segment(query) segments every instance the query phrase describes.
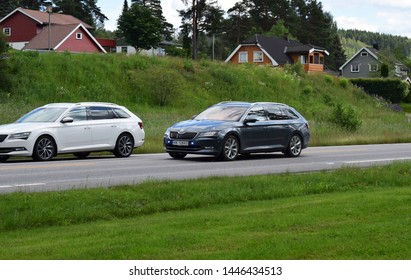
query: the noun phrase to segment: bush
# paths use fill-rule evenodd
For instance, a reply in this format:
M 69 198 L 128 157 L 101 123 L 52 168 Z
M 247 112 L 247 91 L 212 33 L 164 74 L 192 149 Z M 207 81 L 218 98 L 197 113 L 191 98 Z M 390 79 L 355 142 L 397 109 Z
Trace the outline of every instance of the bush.
M 340 78 L 340 82 L 339 83 L 341 87 L 345 89 L 346 88 L 347 88 L 349 80 L 348 82 L 348 79 L 344 78 Z
M 181 81 L 180 76 L 171 70 L 164 70 L 154 68 L 149 70 L 149 77 L 147 81 L 150 85 L 149 88 L 152 94 L 154 103 L 159 106 L 166 106 L 170 105 L 173 100 L 178 100 L 179 90 L 181 86 Z
M 338 103 L 333 109 L 330 121 L 334 124 L 343 129 L 352 132 L 357 131 L 360 127 L 362 123 L 355 111 L 351 106 L 345 107 L 340 103 Z
M 393 103 L 398 103 L 404 100 L 408 93 L 408 85 L 404 82 L 399 79 L 385 79 L 360 78 L 356 79 L 350 79 L 351 83 L 357 86 L 362 88 L 367 93 L 371 95 L 377 95 Z
M 329 75 L 325 75 L 324 78 L 325 82 L 331 84 L 333 83 L 333 78 Z
M 0 30 L 0 91 L 4 91 L 6 92 L 10 90 L 11 84 L 8 72 L 8 59 L 6 55 L 9 49 L 8 45 L 5 40 L 3 33 Z
M 387 64 L 382 64 L 381 69 L 381 77 L 387 78 L 389 75 L 389 68 Z

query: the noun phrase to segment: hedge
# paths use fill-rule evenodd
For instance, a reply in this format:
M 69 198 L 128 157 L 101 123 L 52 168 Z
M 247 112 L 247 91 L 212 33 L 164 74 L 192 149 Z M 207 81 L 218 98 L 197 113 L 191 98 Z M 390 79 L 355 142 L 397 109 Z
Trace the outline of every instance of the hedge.
M 407 83 L 399 79 L 386 79 L 364 78 L 359 78 L 357 79 L 350 79 L 350 82 L 355 85 L 362 88 L 366 93 L 379 96 L 393 103 L 398 103 L 404 101 L 408 94 L 408 88 L 409 88 Z

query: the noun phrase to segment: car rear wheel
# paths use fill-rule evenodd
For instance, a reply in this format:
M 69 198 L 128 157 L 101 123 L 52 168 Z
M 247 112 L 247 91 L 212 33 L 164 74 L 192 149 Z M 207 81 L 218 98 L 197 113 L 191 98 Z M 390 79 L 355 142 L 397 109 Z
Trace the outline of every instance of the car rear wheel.
M 1 155 L 0 158 L 0 162 L 4 162 L 8 160 L 9 158 L 9 156 Z
M 134 140 L 131 135 L 127 133 L 122 133 L 118 138 L 116 142 L 116 145 L 114 150 L 113 153 L 116 157 L 128 157 L 132 154 L 134 146 Z
M 220 155 L 220 159 L 229 161 L 234 160 L 238 157 L 239 153 L 239 148 L 240 146 L 237 137 L 233 136 L 234 135 L 230 135 L 224 139 L 223 144 L 222 150 Z
M 76 157 L 81 159 L 84 158 L 88 157 L 90 154 L 90 152 L 80 152 L 72 154 Z
M 286 151 L 285 150 L 285 155 L 289 157 L 297 157 L 301 154 L 302 148 L 302 138 L 298 135 L 296 134 L 291 137 L 291 138 Z
M 169 152 L 169 154 L 172 158 L 177 159 L 182 159 L 186 157 L 187 153 L 177 152 Z
M 37 139 L 37 140 L 34 146 L 33 152 L 32 156 L 34 160 L 39 161 L 46 161 L 51 160 L 56 153 L 56 145 L 53 139 L 49 136 L 42 136 Z

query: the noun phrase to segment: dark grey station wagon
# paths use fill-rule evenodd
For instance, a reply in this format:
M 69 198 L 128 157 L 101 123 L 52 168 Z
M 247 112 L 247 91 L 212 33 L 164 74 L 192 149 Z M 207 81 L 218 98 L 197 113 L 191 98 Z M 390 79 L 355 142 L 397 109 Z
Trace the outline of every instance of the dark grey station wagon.
M 210 107 L 196 116 L 192 119 L 177 123 L 167 129 L 164 136 L 164 149 L 172 157 L 177 159 L 183 158 L 188 154 L 198 154 L 211 155 L 224 160 L 235 160 L 239 154 L 275 152 L 281 152 L 290 157 L 298 157 L 303 149 L 309 146 L 310 137 L 309 124 L 303 116 L 293 108 L 285 104 L 266 102 L 251 103 L 245 102 L 222 102 Z

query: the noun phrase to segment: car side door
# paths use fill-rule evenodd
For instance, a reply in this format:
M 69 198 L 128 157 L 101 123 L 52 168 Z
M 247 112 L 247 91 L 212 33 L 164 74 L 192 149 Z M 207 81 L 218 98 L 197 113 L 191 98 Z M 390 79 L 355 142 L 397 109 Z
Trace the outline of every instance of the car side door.
M 268 119 L 267 130 L 267 134 L 269 138 L 270 146 L 274 149 L 281 149 L 286 147 L 288 143 L 290 135 L 292 131 L 292 119 L 289 114 L 288 114 L 283 110 L 282 106 L 274 104 L 275 105 L 266 105 L 265 108 L 267 112 Z
M 91 106 L 88 108 L 92 126 L 91 127 L 92 140 L 92 144 L 94 148 L 109 148 L 114 147 L 118 134 L 119 129 L 121 129 L 118 124 L 119 120 L 118 119 L 110 107 L 102 106 Z
M 87 111 L 86 107 L 75 107 L 65 114 L 62 119 L 58 134 L 58 149 L 63 152 L 70 152 L 70 151 L 86 149 L 90 148 L 92 141 L 91 130 L 89 121 L 87 117 Z
M 267 136 L 267 115 L 265 109 L 261 106 L 253 106 L 249 111 L 245 119 L 240 131 L 241 135 L 241 142 L 242 150 L 245 152 L 249 151 L 249 152 L 253 151 L 264 150 L 269 142 Z

